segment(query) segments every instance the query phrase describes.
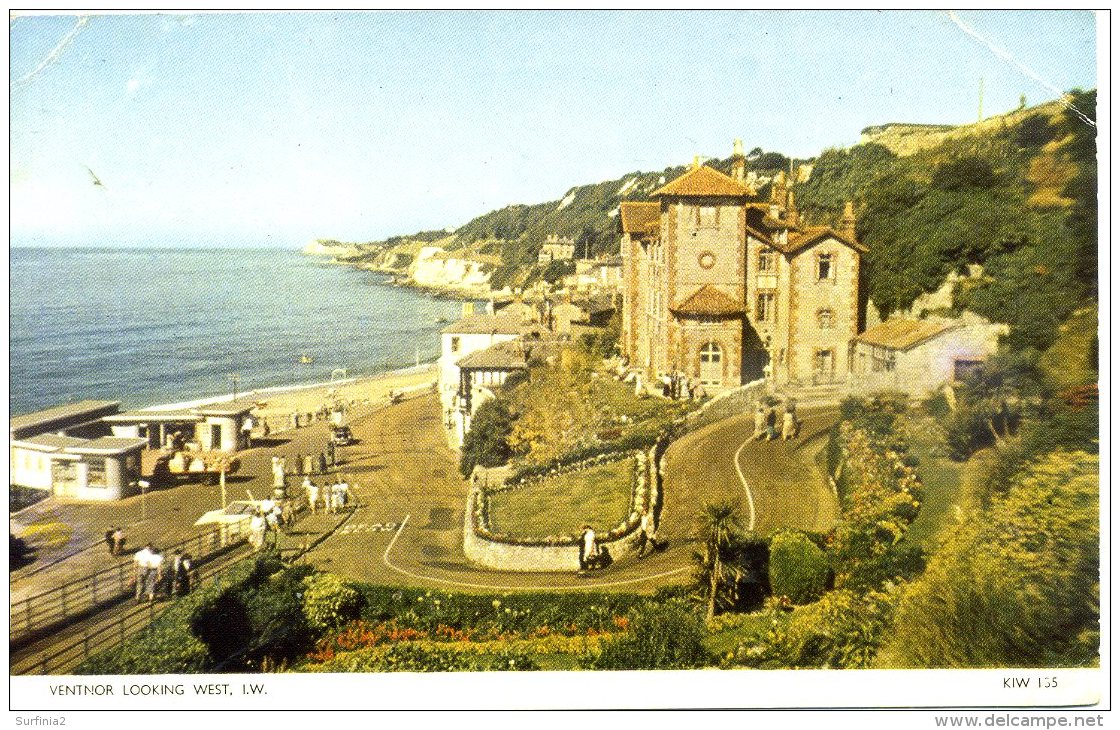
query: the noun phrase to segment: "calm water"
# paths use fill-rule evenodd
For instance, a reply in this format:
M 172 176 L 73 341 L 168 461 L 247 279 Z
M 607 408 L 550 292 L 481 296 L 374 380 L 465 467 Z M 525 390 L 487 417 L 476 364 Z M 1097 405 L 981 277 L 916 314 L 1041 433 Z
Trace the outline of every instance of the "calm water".
M 384 275 L 326 263 L 286 250 L 10 249 L 10 412 L 18 414 L 84 398 L 122 400 L 127 408 L 226 394 L 234 387 L 229 374 L 240 374 L 240 389 L 329 380 L 332 368 L 347 368 L 351 375 L 369 374 L 411 365 L 438 356 L 441 319 L 456 319 L 461 304 L 384 284 Z M 312 357 L 312 364 L 300 364 L 303 354 Z

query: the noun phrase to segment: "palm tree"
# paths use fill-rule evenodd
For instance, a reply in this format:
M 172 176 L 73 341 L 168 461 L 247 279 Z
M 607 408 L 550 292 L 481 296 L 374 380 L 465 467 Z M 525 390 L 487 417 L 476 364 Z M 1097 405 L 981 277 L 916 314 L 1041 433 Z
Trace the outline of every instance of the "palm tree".
M 743 528 L 737 505 L 729 502 L 704 505 L 698 517 L 698 521 L 703 542 L 703 551 L 695 556 L 699 565 L 698 581 L 701 592 L 707 599 L 707 620 L 712 621 L 719 601 L 727 602 L 725 584 L 729 573 L 720 553 L 731 545 L 735 537 Z

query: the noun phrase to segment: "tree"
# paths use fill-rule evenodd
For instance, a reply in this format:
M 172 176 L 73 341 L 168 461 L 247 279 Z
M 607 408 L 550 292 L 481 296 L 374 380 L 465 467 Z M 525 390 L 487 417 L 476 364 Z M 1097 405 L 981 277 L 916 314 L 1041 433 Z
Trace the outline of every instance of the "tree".
M 994 498 L 989 508 L 968 513 L 943 539 L 923 575 L 904 590 L 891 642 L 879 660 L 884 667 L 922 667 L 1092 666 L 1097 659 L 1099 646 L 1099 457 L 1082 452 L 1055 452 L 1023 469 L 1013 480 L 1006 494 Z
M 727 502 L 704 505 L 698 518 L 702 542 L 702 552 L 694 556 L 698 564 L 697 585 L 706 602 L 706 620 L 712 621 L 718 608 L 734 604 L 734 587 L 738 577 L 735 567 L 726 565 L 727 552 L 742 529 L 742 524 L 737 505 Z
M 514 422 L 514 418 L 507 402 L 502 398 L 495 398 L 480 405 L 472 416 L 470 429 L 464 438 L 461 455 L 460 470 L 464 477 L 468 477 L 478 465 L 485 467 L 499 466 L 507 462 L 511 454 L 509 440 Z

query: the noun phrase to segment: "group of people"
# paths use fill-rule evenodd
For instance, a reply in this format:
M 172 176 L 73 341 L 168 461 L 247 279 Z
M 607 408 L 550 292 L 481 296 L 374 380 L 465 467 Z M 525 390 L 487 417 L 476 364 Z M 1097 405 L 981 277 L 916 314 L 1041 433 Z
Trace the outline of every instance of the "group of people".
M 325 484 L 321 487 L 317 485 L 308 476 L 304 478 L 303 486 L 307 500 L 308 506 L 312 514 L 317 514 L 320 504 L 326 514 L 330 514 L 340 511 L 346 507 L 350 500 L 350 487 L 348 483 L 340 479 L 330 485 Z
M 690 377 L 674 369 L 671 373 L 660 375 L 660 380 L 663 396 L 675 400 L 687 399 L 692 400 L 698 400 L 707 396 L 706 392 L 699 380 Z
M 292 523 L 294 517 L 290 501 L 286 500 L 281 502 L 271 499 L 265 499 L 258 506 L 250 520 L 249 529 L 249 542 L 255 553 L 265 546 L 266 542 L 271 542 L 271 547 L 275 548 L 278 542 L 280 528 L 285 528 Z
M 784 408 L 779 433 L 777 409 L 773 407 L 767 409 L 761 402 L 757 407 L 754 418 L 754 427 L 753 440 L 776 440 L 779 436 L 784 440 L 789 440 L 798 437 L 801 425 L 796 415 L 796 403 L 792 400 L 788 400 Z
M 104 536 L 110 555 L 115 556 L 123 555 L 125 551 L 126 539 L 126 535 L 122 527 L 116 526 L 112 526 L 105 531 Z
M 135 554 L 133 558 L 135 569 L 135 596 L 137 603 L 141 603 L 146 599 L 150 604 L 163 597 L 183 596 L 190 592 L 193 576 L 193 559 L 190 553 L 185 553 L 178 549 L 174 551 L 170 560 L 166 559 L 161 551 L 149 543 Z
M 607 547 L 598 543 L 597 535 L 591 525 L 585 523 L 581 528 L 581 532 L 579 544 L 579 564 L 581 573 L 591 570 L 601 569 L 608 567 L 614 562 Z M 665 548 L 667 544 L 658 537 L 656 529 L 656 521 L 651 510 L 641 516 L 637 537 L 637 557 L 641 558 Z

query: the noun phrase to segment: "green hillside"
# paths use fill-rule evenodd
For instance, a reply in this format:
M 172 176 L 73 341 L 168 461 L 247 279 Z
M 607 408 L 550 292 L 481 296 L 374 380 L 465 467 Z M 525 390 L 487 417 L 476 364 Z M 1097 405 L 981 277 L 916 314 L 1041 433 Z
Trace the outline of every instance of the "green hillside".
M 1055 102 L 956 128 L 930 126 L 928 134 L 910 134 L 902 144 L 890 132 L 892 125 L 869 129 L 872 141 L 844 149 L 828 149 L 809 162 L 812 175 L 792 187 L 808 224 L 834 223 L 848 199 L 856 203 L 859 237 L 871 248 L 865 263 L 867 292 L 883 315 L 909 307 L 920 294 L 936 290 L 950 272 L 982 263 L 987 277 L 958 292 L 955 305 L 1012 325 L 1012 346 L 1046 350 L 1056 339 L 1058 328 L 1074 311 L 1096 299 L 1096 129 L 1077 115 L 1095 118 L 1096 93 L 1072 92 L 1069 106 Z M 618 205 L 625 200 L 647 200 L 651 191 L 685 171 L 684 165 L 653 172 L 634 172 L 613 180 L 573 187 L 557 200 L 531 205 L 513 205 L 478 216 L 453 232 L 430 231 L 357 246 L 354 260 L 405 266 L 422 244 L 435 242 L 448 248 L 498 255 L 503 263 L 492 272 L 492 286 L 523 286 L 556 273 L 536 265 L 538 251 L 549 234 L 575 239 L 579 258 L 618 252 Z M 765 178 L 791 167 L 789 157 L 756 148 L 747 157 L 748 169 Z M 728 173 L 729 158 L 706 163 Z

